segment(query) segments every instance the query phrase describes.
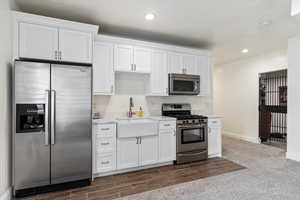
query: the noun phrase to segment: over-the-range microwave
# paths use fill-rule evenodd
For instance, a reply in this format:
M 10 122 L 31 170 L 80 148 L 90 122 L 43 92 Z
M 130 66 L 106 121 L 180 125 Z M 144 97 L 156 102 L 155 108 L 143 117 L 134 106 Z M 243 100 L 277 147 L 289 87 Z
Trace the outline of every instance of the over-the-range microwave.
M 176 74 L 172 73 L 170 74 L 169 75 L 169 95 L 198 95 L 200 92 L 200 76 L 198 75 L 180 74 Z

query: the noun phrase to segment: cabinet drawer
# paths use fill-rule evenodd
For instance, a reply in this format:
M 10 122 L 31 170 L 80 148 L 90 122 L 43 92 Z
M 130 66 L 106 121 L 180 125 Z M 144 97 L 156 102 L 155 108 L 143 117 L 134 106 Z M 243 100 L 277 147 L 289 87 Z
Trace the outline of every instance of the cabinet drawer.
M 220 127 L 221 125 L 221 120 L 219 119 L 209 119 L 208 122 L 208 127 Z
M 172 129 L 176 129 L 176 121 L 161 121 L 159 125 L 159 129 L 162 130 L 167 130 L 165 129 L 169 130 Z
M 106 124 L 102 125 L 94 125 L 94 128 L 95 132 L 97 138 L 97 136 L 104 137 L 111 137 L 115 136 L 115 124 Z
M 110 137 L 102 138 L 97 136 L 96 141 L 96 149 L 97 153 L 107 152 L 111 152 L 115 151 L 116 147 L 116 141 L 114 137 Z
M 96 168 L 97 172 L 95 173 L 101 173 L 109 171 L 112 171 L 116 169 L 116 156 L 115 158 L 114 154 L 106 154 L 104 155 L 98 156 L 96 157 L 97 161 L 96 162 Z

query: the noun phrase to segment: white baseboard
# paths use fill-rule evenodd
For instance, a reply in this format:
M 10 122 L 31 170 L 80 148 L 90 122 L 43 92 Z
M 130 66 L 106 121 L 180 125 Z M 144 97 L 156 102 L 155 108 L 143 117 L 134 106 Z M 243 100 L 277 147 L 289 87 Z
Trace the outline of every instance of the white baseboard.
M 286 158 L 292 160 L 296 161 L 300 161 L 300 155 L 299 154 L 289 153 L 291 152 L 286 152 Z
M 222 133 L 223 135 L 228 136 L 234 138 L 235 138 L 246 141 L 254 143 L 258 143 L 256 144 L 260 143 L 260 141 L 258 137 L 254 137 L 244 136 L 240 134 L 235 133 L 227 131 L 224 131 L 223 129 Z
M 0 200 L 11 200 L 12 198 L 11 199 L 12 194 L 11 193 L 11 189 L 9 189 L 11 188 L 7 189 L 4 193 L 0 195 Z

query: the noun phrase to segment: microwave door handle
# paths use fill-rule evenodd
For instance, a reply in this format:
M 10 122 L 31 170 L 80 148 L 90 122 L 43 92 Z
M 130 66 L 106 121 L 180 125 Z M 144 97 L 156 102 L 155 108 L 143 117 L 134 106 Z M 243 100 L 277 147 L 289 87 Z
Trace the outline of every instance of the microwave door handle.
M 195 93 L 198 89 L 198 87 L 197 82 L 194 82 L 194 91 Z

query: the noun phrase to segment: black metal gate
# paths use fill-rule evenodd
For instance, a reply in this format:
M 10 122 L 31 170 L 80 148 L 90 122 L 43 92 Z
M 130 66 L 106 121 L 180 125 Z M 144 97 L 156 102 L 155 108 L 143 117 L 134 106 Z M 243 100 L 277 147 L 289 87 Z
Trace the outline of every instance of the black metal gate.
M 277 142 L 286 143 L 287 133 L 287 129 L 286 125 L 287 119 L 287 69 L 283 70 L 264 73 L 259 74 L 259 136 L 262 142 L 268 142 L 273 141 Z

